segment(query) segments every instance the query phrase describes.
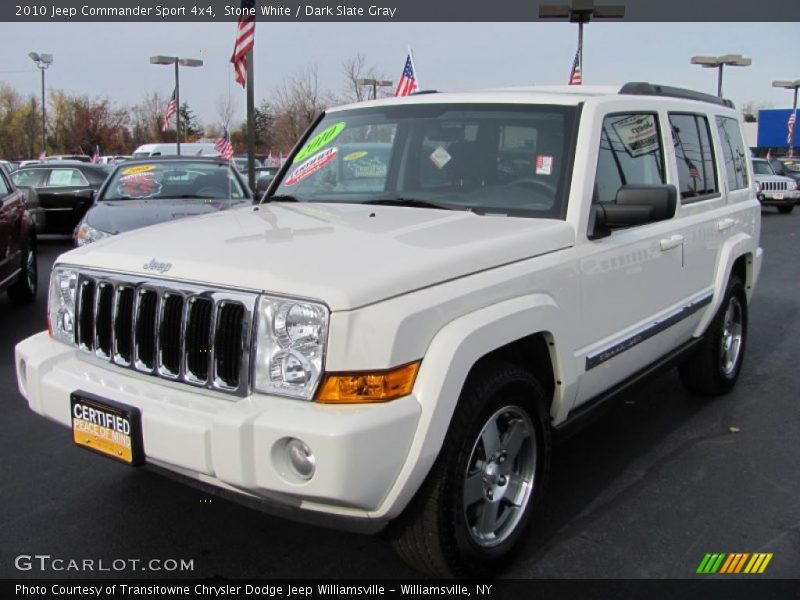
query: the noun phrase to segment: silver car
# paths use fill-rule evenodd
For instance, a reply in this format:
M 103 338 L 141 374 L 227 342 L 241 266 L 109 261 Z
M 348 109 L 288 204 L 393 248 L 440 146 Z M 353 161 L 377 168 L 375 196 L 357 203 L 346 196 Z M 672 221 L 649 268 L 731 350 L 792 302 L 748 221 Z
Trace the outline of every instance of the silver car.
M 777 175 L 768 161 L 764 159 L 752 159 L 757 196 L 763 206 L 775 206 L 781 214 L 791 213 L 800 195 L 795 181 L 788 177 Z

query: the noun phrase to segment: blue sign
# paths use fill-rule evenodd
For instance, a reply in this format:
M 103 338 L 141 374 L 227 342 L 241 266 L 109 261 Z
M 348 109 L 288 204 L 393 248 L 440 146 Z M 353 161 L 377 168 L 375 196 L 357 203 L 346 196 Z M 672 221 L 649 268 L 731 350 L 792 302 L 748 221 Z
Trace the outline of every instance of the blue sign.
M 788 148 L 787 138 L 788 134 L 787 122 L 791 113 L 791 109 L 765 109 L 758 112 L 757 145 L 762 148 Z M 797 131 L 797 125 L 795 125 L 794 148 L 800 147 L 800 132 Z

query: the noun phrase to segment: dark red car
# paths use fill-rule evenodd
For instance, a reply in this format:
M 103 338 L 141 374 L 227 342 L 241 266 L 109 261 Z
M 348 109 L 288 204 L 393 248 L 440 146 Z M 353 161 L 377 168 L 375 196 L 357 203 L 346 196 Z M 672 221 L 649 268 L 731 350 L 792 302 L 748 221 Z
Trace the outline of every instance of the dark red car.
M 5 170 L 0 167 L 0 292 L 6 291 L 12 303 L 17 305 L 31 302 L 35 299 L 37 283 L 36 230 L 34 221 L 26 203 L 26 193 L 15 186 Z

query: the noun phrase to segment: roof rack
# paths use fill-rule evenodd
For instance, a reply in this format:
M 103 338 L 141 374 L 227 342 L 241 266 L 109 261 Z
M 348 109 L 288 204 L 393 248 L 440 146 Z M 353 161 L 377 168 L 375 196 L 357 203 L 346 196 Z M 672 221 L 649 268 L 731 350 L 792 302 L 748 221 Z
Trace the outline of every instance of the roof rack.
M 712 95 L 687 89 L 644 82 L 630 82 L 623 85 L 619 91 L 618 94 L 641 95 L 662 96 L 678 98 L 698 101 L 716 104 L 731 108 L 735 108 L 731 100 L 722 98 Z

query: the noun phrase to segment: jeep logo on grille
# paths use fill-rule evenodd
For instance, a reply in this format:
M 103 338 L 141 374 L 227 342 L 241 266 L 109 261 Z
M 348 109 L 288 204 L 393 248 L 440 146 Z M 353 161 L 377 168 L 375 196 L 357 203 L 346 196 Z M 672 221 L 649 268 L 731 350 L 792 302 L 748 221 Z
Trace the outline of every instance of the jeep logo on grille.
M 143 269 L 150 271 L 155 271 L 161 274 L 165 273 L 172 268 L 172 263 L 166 262 L 158 262 L 155 258 L 143 265 Z

